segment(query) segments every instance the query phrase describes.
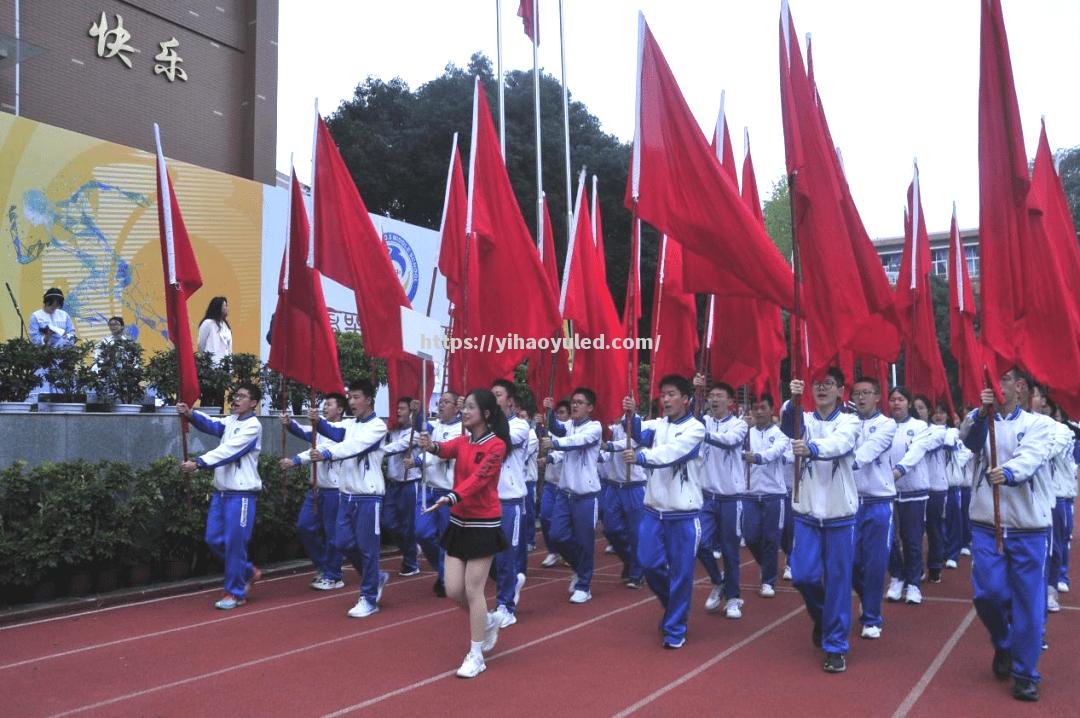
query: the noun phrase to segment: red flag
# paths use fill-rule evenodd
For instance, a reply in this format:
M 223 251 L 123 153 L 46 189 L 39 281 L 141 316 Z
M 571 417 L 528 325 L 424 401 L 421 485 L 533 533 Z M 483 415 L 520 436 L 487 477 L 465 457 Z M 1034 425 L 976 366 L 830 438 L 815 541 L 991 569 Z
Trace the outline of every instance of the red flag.
M 638 395 L 637 369 L 639 355 L 637 341 L 639 334 L 638 330 L 640 319 L 642 315 L 640 271 L 640 239 L 641 221 L 635 217 L 632 221 L 630 255 L 628 266 L 628 277 L 622 317 L 622 335 L 631 343 L 629 348 L 626 391 L 628 395 L 636 399 Z
M 522 18 L 524 33 L 537 45 L 540 43 L 538 21 L 538 0 L 520 0 L 517 16 Z
M 194 352 L 186 302 L 202 285 L 202 280 L 174 190 L 167 171 L 161 145 L 159 127 L 154 123 L 156 150 L 158 214 L 168 329 L 168 337 L 177 352 L 179 385 L 178 400 L 189 405 L 195 404 L 201 392 L 194 361 Z
M 979 406 L 980 402 L 979 396 L 983 387 L 982 351 L 976 339 L 974 330 L 975 308 L 974 293 L 970 283 L 965 250 L 963 246 L 954 205 L 950 231 L 949 272 L 950 306 L 950 341 L 952 353 L 957 363 L 961 403 L 969 407 Z
M 696 370 L 696 354 L 699 344 L 697 329 L 695 296 L 683 289 L 683 253 L 680 245 L 664 236 L 661 242 L 654 292 L 652 322 L 653 347 L 650 370 L 650 399 L 658 394 L 658 384 L 662 377 L 673 373 L 692 378 Z
M 593 224 L 592 230 L 594 239 L 597 249 L 597 257 L 600 268 L 601 276 L 604 277 L 606 285 L 607 272 L 602 223 L 598 195 L 598 183 L 597 176 L 593 174 L 592 179 L 593 187 L 591 216 Z
M 570 381 L 570 372 L 568 362 L 568 350 L 561 348 L 555 354 L 549 349 L 540 348 L 530 356 L 527 377 L 527 382 L 536 397 L 545 397 L 551 391 L 556 399 L 562 398 L 564 394 L 565 384 Z M 543 218 L 542 263 L 553 295 L 557 295 L 561 289 L 559 279 L 553 233 L 546 197 L 543 202 Z M 556 361 L 555 374 L 555 386 L 551 385 L 552 360 Z M 562 338 L 561 325 L 558 332 L 552 338 Z
M 456 306 L 463 305 L 463 285 L 465 278 L 464 260 L 465 226 L 467 207 L 467 198 L 456 133 L 455 132 L 452 146 L 440 233 L 440 249 L 438 263 L 439 270 L 446 279 L 446 290 L 449 301 Z
M 532 239 L 520 212 L 506 171 L 486 97 L 477 77 L 474 84 L 474 108 L 469 184 L 470 197 L 466 229 L 471 252 L 476 254 L 478 280 L 469 282 L 469 304 L 463 336 L 501 338 L 516 336 L 524 341 L 553 336 L 560 322 L 556 301 Z M 489 386 L 492 380 L 511 375 L 515 366 L 527 357 L 528 349 L 516 347 L 499 353 L 492 351 L 487 340 L 488 350 L 465 351 L 469 386 Z
M 1023 325 L 1024 340 L 1020 350 L 1021 362 L 1035 378 L 1049 386 L 1055 399 L 1065 399 L 1070 405 L 1080 394 L 1080 312 L 1077 287 L 1080 282 L 1080 251 L 1062 185 L 1054 169 L 1050 147 L 1043 127 L 1034 166 L 1029 204 L 1029 235 L 1022 256 L 1025 285 Z M 1072 406 L 1065 411 L 1071 414 L 1078 407 Z
M 933 401 L 945 398 L 952 406 L 935 327 L 930 276 L 931 268 L 930 247 L 921 202 L 918 168 L 916 164 L 914 178 L 908 189 L 908 220 L 901 265 L 896 287 L 896 312 L 900 321 L 906 348 L 905 357 L 906 383 L 913 392 L 926 394 Z
M 981 18 L 979 115 L 980 261 L 981 312 L 981 339 L 994 382 L 1017 361 L 1025 288 L 1023 249 L 1028 241 L 1027 203 L 1030 184 L 1022 130 L 1000 0 L 983 0 Z
M 341 378 L 335 341 L 326 307 L 319 273 L 308 266 L 310 230 L 303 196 L 294 171 L 291 176 L 289 226 L 279 276 L 278 301 L 274 316 L 273 338 L 268 364 L 270 368 L 291 379 L 324 394 L 342 391 L 344 384 Z
M 686 286 L 686 290 L 762 297 L 789 308 L 794 298 L 789 266 L 763 230 L 742 203 L 737 185 L 721 170 L 691 112 L 660 49 L 641 15 L 639 15 L 639 65 L 636 128 L 625 202 L 641 218 L 682 244 L 693 256 L 686 259 L 708 266 L 709 286 Z

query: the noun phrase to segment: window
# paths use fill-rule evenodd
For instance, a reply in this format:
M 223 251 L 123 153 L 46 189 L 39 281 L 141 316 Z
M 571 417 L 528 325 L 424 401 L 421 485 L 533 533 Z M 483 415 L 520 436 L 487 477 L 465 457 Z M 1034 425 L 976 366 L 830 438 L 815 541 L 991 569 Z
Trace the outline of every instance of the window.
M 948 259 L 949 251 L 946 247 L 945 249 L 933 249 L 931 252 L 931 274 L 935 276 L 948 277 Z
M 883 267 L 890 283 L 895 284 L 897 280 L 900 269 L 901 259 L 901 253 L 894 252 L 892 253 L 882 253 L 880 257 Z
M 972 245 L 964 248 L 965 256 L 969 278 L 972 279 L 979 277 L 979 249 L 977 245 Z

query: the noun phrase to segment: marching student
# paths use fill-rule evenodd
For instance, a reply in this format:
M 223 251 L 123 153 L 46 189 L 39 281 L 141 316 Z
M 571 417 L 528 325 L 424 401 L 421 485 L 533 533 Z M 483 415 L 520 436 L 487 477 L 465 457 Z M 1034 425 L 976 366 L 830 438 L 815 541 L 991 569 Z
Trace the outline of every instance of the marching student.
M 1076 438 L 1060 411 L 1047 395 L 1044 386 L 1036 384 L 1032 389 L 1032 407 L 1034 411 L 1055 419 L 1055 440 L 1051 455 L 1051 480 L 1055 499 L 1052 511 L 1052 523 L 1051 546 L 1047 575 L 1048 591 L 1048 610 L 1053 613 L 1060 609 L 1059 594 L 1069 592 L 1068 570 L 1073 526 L 1073 510 L 1079 476 L 1077 465 L 1078 446 Z
M 201 469 L 214 469 L 213 492 L 209 508 L 205 540 L 211 552 L 224 563 L 224 595 L 213 605 L 220 610 L 230 610 L 245 604 L 252 585 L 261 577 L 261 571 L 248 561 L 247 550 L 255 521 L 257 497 L 263 486 L 258 471 L 258 460 L 261 450 L 262 427 L 254 412 L 262 398 L 261 388 L 253 384 L 241 382 L 231 394 L 232 414 L 223 420 L 210 417 L 180 401 L 176 406 L 177 413 L 184 416 L 201 432 L 222 438 L 219 446 L 194 460 L 183 461 L 179 466 L 182 471 L 189 473 Z
M 930 481 L 924 459 L 927 452 L 941 447 L 945 433 L 929 430 L 926 422 L 912 416 L 913 400 L 911 393 L 906 387 L 893 387 L 889 395 L 890 412 L 898 427 L 889 454 L 897 491 L 897 521 L 900 541 L 893 544 L 890 556 L 889 571 L 892 578 L 885 597 L 892 602 L 903 600 L 908 604 L 917 605 L 922 603 L 921 584 L 923 569 L 922 546 Z
M 617 453 L 628 448 L 626 432 L 621 423 L 610 424 L 611 438 L 604 448 L 608 454 L 606 462 L 608 482 L 606 494 L 602 492 L 601 499 L 604 504 L 602 511 L 604 524 L 603 531 L 605 537 L 623 563 L 620 579 L 628 589 L 639 589 L 644 581 L 642 565 L 638 557 L 639 529 L 643 513 L 646 482 L 646 470 L 637 464 L 627 465 Z
M 342 470 L 342 462 L 328 461 L 318 464 L 316 478 L 317 491 L 308 491 L 298 517 L 296 527 L 301 543 L 316 569 L 315 576 L 310 584 L 314 590 L 333 590 L 343 588 L 342 555 L 333 543 L 339 503 L 339 487 Z M 315 407 L 308 411 L 312 429 L 306 429 L 290 418 L 287 410 L 281 413 L 282 422 L 290 433 L 306 442 L 311 442 L 311 431 L 343 430 L 342 422 L 347 400 L 342 393 L 331 393 L 325 397 L 323 404 L 325 418 L 320 417 Z M 280 466 L 286 470 L 302 464 L 300 456 L 281 458 Z M 335 443 L 320 435 L 317 441 L 317 448 L 327 448 Z
M 502 528 L 501 503 L 498 494 L 502 464 L 511 449 L 509 424 L 491 391 L 476 388 L 466 397 L 461 413 L 461 421 L 467 433 L 443 442 L 433 442 L 427 433 L 420 434 L 419 443 L 422 449 L 442 459 L 455 461 L 453 490 L 439 498 L 425 510 L 432 514 L 449 505 L 450 523 L 442 538 L 442 545 L 446 552 L 445 579 L 447 595 L 469 612 L 470 649 L 456 675 L 463 678 L 472 678 L 487 669 L 482 653 L 491 651 L 496 644 L 501 622 L 494 612 L 488 613 L 485 586 L 494 556 L 503 550 L 507 542 Z
M 729 410 L 735 394 L 733 388 L 723 382 L 712 385 L 707 394 L 709 412 L 700 419 L 705 427 L 705 437 L 702 449 L 702 473 L 700 479 L 704 503 L 701 511 L 702 539 L 698 551 L 698 558 L 706 570 L 713 585 L 704 605 L 707 612 L 716 612 L 724 602 L 724 615 L 731 619 L 741 619 L 743 602 L 740 596 L 740 552 L 742 496 L 745 492 L 744 465 L 741 458 L 743 442 L 748 428 L 746 422 L 737 419 Z M 694 376 L 694 388 L 705 386 L 704 374 Z M 714 554 L 717 549 L 722 553 L 723 571 L 719 570 Z
M 381 506 L 385 492 L 385 480 L 382 472 L 383 442 L 388 430 L 386 424 L 376 417 L 374 410 L 376 387 L 366 378 L 351 382 L 347 396 L 353 419 L 336 428 L 319 423 L 318 430 L 335 443 L 324 449 L 317 448 L 294 457 L 302 463 L 329 461 L 340 462 L 339 503 L 333 544 L 353 565 L 361 578 L 359 598 L 355 606 L 347 612 L 349 617 L 363 618 L 377 613 L 384 587 L 390 574 L 379 570 Z
M 771 420 L 775 402 L 769 393 L 762 393 L 752 407 L 753 426 L 749 428 L 749 450 L 744 452 L 742 458 L 749 468 L 750 483 L 742 502 L 742 534 L 750 551 L 760 568 L 761 578 L 760 596 L 767 598 L 775 596 L 775 583 L 777 579 L 779 545 L 784 526 L 792 521 L 791 515 L 785 512 L 786 485 L 784 475 L 784 455 L 790 444 L 789 440 Z
M 381 527 L 397 537 L 403 560 L 398 575 L 404 577 L 417 575 L 419 570 L 415 520 L 418 495 L 417 490 L 420 477 L 419 467 L 406 468 L 405 459 L 411 455 L 416 439 L 416 430 L 411 420 L 413 400 L 409 397 L 399 397 L 396 408 L 396 427 L 387 434 L 383 450 L 387 458 L 386 491 L 381 510 Z
M 665 608 L 659 627 L 664 648 L 679 649 L 685 644 L 693 586 L 694 565 L 701 533 L 700 515 L 702 496 L 699 481 L 701 462 L 700 453 L 705 434 L 704 426 L 690 411 L 692 383 L 680 375 L 667 375 L 659 381 L 660 400 L 664 413 L 663 418 L 643 422 L 639 416 L 633 415 L 631 426 L 625 427 L 636 446 L 623 449 L 622 456 L 624 463 L 649 469 L 642 517 L 638 537 L 638 555 L 647 582 Z M 623 410 L 629 415 L 637 410 L 633 398 L 628 396 L 623 399 Z
M 870 377 L 860 377 L 854 382 L 851 397 L 855 402 L 860 428 L 855 450 L 853 468 L 859 503 L 856 519 L 852 585 L 860 599 L 861 610 L 859 620 L 862 627 L 860 637 L 866 639 L 877 639 L 881 636 L 884 583 L 893 539 L 893 503 L 896 497 L 896 488 L 888 456 L 897 428 L 896 422 L 880 413 L 881 389 L 879 381 Z
M 925 396 L 918 396 L 914 399 L 917 416 L 928 423 L 929 435 L 940 437 L 940 443 L 935 449 L 928 451 L 924 460 L 929 481 L 929 493 L 926 508 L 926 523 L 925 528 L 927 540 L 927 580 L 932 583 L 940 583 L 945 560 L 945 544 L 946 538 L 945 517 L 948 492 L 948 480 L 946 475 L 947 451 L 944 446 L 952 420 L 946 403 L 940 400 L 932 405 Z
M 804 383 L 798 379 L 790 382 L 792 398 L 784 407 L 781 428 L 792 440 L 792 453 L 801 460 L 801 471 L 794 479 L 799 483 L 799 499 L 793 503 L 795 532 L 792 562 L 793 583 L 802 595 L 814 624 L 812 641 L 825 651 L 824 671 L 834 673 L 845 671 L 851 615 L 851 593 L 855 527 L 858 495 L 852 468 L 860 421 L 853 415 L 841 412 L 839 407 L 846 379 L 838 368 L 829 367 L 824 378 L 812 382 L 816 412 L 803 412 L 801 436 L 794 436 L 795 411 L 799 412 Z
M 1014 677 L 1013 697 L 1022 701 L 1037 701 L 1040 676 L 1037 669 L 1045 623 L 1046 590 L 1045 575 L 1048 535 L 1052 522 L 1050 507 L 1052 490 L 1039 468 L 1047 460 L 1052 442 L 1051 427 L 1022 409 L 1018 401 L 1021 384 L 1031 387 L 1032 379 L 1015 367 L 1000 377 L 1002 404 L 998 406 L 992 389 L 982 391 L 983 406 L 970 414 L 971 425 L 964 442 L 967 447 L 987 460 L 987 471 L 974 479 L 971 506 L 973 533 L 972 579 L 976 611 L 989 632 L 994 651 L 991 671 L 1000 678 Z M 999 487 L 1002 531 L 1002 553 L 998 553 L 995 544 L 993 486 Z M 995 421 L 997 466 L 989 463 L 988 421 Z
M 548 552 L 541 563 L 542 567 L 549 568 L 555 566 L 559 559 L 550 536 L 551 517 L 561 481 L 562 467 L 560 452 L 549 451 L 539 461 L 543 461 L 544 471 L 544 480 L 540 502 L 539 515 L 542 535 Z M 556 405 L 554 415 L 561 422 L 569 421 L 570 415 L 570 405 L 568 400 L 561 400 Z
M 599 506 L 600 484 L 597 466 L 602 430 L 601 423 L 591 418 L 596 399 L 595 393 L 587 387 L 577 387 L 571 394 L 571 414 L 569 422 L 560 422 L 552 416 L 543 444 L 546 449 L 561 452 L 559 460 L 563 465 L 561 482 L 552 515 L 550 533 L 556 551 L 566 559 L 573 571 L 569 586 L 571 603 L 581 604 L 591 600 L 591 583 L 594 565 L 595 531 Z M 544 408 L 554 408 L 553 398 L 544 398 Z
M 491 391 L 504 415 L 508 418 L 510 437 L 510 449 L 502 464 L 498 489 L 502 512 L 502 527 L 506 540 L 504 548 L 494 558 L 494 573 L 497 603 L 495 614 L 500 623 L 500 628 L 507 628 L 517 622 L 516 613 L 521 590 L 526 580 L 525 574 L 519 571 L 521 553 L 526 553 L 523 527 L 527 489 L 525 485 L 526 471 L 525 463 L 530 427 L 528 423 L 517 415 L 517 405 L 518 399 L 515 385 L 508 380 L 500 379 L 492 383 Z
M 425 451 L 423 455 L 424 467 L 415 523 L 417 540 L 427 560 L 438 575 L 432 589 L 438 597 L 446 597 L 444 560 L 446 554 L 440 542 L 449 524 L 449 509 L 445 506 L 432 511 L 426 510 L 452 490 L 454 477 L 455 463 L 454 459 L 444 459 Z M 419 430 L 428 433 L 433 442 L 446 442 L 461 435 L 461 417 L 457 408 L 457 394 L 448 390 L 440 396 L 438 403 L 438 414 L 435 420 L 422 426 Z M 412 464 L 413 458 L 409 457 L 405 464 Z
M 527 561 L 528 553 L 535 549 L 537 514 L 536 505 L 537 501 L 536 490 L 539 477 L 539 452 L 540 444 L 537 420 L 543 420 L 536 411 L 527 409 L 519 409 L 518 416 L 529 423 L 530 428 L 525 460 L 526 472 L 526 491 L 524 525 L 525 551 L 519 554 L 518 573 L 527 574 Z
M 956 423 L 956 417 L 950 417 L 950 422 L 945 434 L 943 450 L 945 458 L 944 471 L 948 488 L 945 509 L 945 560 L 944 565 L 946 569 L 957 569 L 959 556 L 965 549 L 971 553 L 964 539 L 970 532 L 970 520 L 969 513 L 971 482 L 971 461 L 973 454 L 962 442 Z

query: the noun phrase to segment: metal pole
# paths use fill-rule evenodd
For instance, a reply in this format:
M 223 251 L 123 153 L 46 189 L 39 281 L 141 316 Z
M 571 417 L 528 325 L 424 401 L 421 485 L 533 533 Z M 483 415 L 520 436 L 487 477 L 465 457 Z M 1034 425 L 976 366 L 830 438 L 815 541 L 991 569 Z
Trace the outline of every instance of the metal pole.
M 538 10 L 537 5 L 539 0 L 533 0 L 532 5 L 533 20 L 532 45 L 534 80 L 534 103 L 536 158 L 537 206 L 537 227 L 536 240 L 541 259 L 543 261 L 543 236 L 544 230 L 542 160 L 539 69 L 538 62 Z
M 20 0 L 15 0 L 14 9 L 15 54 L 15 68 L 14 91 L 15 95 L 14 104 L 14 113 L 16 117 L 20 116 L 21 108 L 21 4 Z
M 569 119 L 568 104 L 568 93 L 566 77 L 566 61 L 564 27 L 563 0 L 559 1 L 560 45 L 564 126 L 565 164 L 567 209 L 567 224 L 568 242 L 572 230 L 573 217 L 572 196 Z
M 497 33 L 497 56 L 499 123 L 500 143 L 501 151 L 505 165 L 506 159 L 505 126 L 505 108 L 504 85 L 503 62 L 502 27 L 502 4 L 501 0 L 496 0 L 496 5 L 497 21 L 496 25 Z

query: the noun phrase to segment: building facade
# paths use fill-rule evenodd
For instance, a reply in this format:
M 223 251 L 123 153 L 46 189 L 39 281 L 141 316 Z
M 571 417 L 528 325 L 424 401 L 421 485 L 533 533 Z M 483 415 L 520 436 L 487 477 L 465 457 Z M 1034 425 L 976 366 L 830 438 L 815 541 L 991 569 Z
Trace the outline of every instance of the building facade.
M 905 237 L 876 238 L 873 243 L 891 284 L 895 284 L 900 271 Z M 929 233 L 931 260 L 931 274 L 948 281 L 949 273 L 949 251 L 950 235 L 949 231 Z M 979 238 L 978 229 L 965 229 L 960 232 L 964 248 L 968 274 L 973 289 L 977 293 L 979 289 L 980 264 L 979 259 Z
M 160 124 L 165 155 L 185 162 L 273 185 L 275 178 L 278 0 L 19 0 L 20 66 L 16 83 L 16 2 L 4 0 L 0 7 L 0 81 L 0 109 L 55 126 L 153 152 L 153 122 Z

